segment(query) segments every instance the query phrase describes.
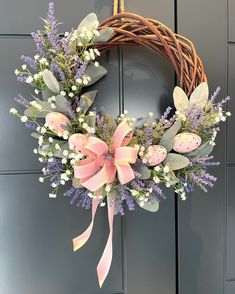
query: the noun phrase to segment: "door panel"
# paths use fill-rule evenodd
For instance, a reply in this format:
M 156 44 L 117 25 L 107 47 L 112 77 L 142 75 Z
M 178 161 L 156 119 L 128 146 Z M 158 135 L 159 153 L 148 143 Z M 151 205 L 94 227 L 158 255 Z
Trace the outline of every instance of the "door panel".
M 212 168 L 211 172 L 216 175 L 218 179 L 214 189 L 211 189 L 207 194 L 197 189 L 186 202 L 179 201 L 179 294 L 219 294 L 223 293 L 224 285 L 224 258 L 225 242 L 224 238 L 225 222 L 225 205 L 226 201 L 225 196 L 225 156 L 226 152 L 225 141 L 225 132 L 223 127 L 216 141 L 217 145 L 213 154 L 221 163 L 220 167 Z M 220 96 L 221 100 L 226 94 L 226 82 L 227 46 L 226 1 L 216 0 L 200 0 L 196 1 L 190 0 L 177 0 L 178 24 L 178 32 L 193 40 L 199 55 L 202 59 L 209 82 L 211 94 L 219 85 L 222 89 Z
M 0 176 L 0 198 L 1 206 L 0 229 L 1 233 L 0 254 L 1 261 L 0 268 L 0 293 L 9 294 L 15 293 L 22 294 L 40 294 L 44 293 L 57 294 L 67 294 L 116 293 L 122 290 L 122 271 L 120 217 L 115 218 L 114 232 L 114 257 L 110 274 L 103 288 L 99 290 L 96 274 L 96 266 L 100 258 L 108 236 L 108 225 L 106 209 L 99 209 L 96 219 L 93 233 L 87 244 L 78 252 L 74 253 L 72 249 L 72 238 L 79 234 L 86 228 L 90 221 L 90 213 L 69 204 L 69 200 L 61 194 L 56 200 L 48 198 L 49 189 L 47 184 L 39 184 L 37 175 L 24 175 L 16 175 Z
M 228 21 L 229 29 L 228 27 L 229 33 L 229 41 L 231 42 L 235 42 L 235 13 L 234 15 L 235 11 L 235 1 L 233 0 L 228 0 Z
M 128 213 L 124 221 L 125 232 L 126 274 L 126 288 L 128 294 L 153 293 L 163 293 L 165 294 L 174 293 L 175 289 L 175 233 L 174 228 L 175 224 L 174 217 L 174 193 L 167 191 L 167 200 L 160 203 L 161 209 L 155 215 L 138 208 L 133 212 Z M 157 118 L 162 114 L 167 106 L 172 105 L 172 99 L 171 95 L 174 84 L 174 72 L 168 62 L 149 49 L 145 48 L 129 48 L 123 47 L 123 90 L 124 108 L 128 110 L 130 116 L 139 117 L 147 116 L 151 110 Z M 171 27 L 174 27 L 174 1 L 170 0 L 164 1 L 160 0 L 156 1 L 147 0 L 144 5 L 139 1 L 131 0 L 133 1 L 126 1 L 126 9 L 138 13 L 147 17 L 153 17 L 165 23 Z

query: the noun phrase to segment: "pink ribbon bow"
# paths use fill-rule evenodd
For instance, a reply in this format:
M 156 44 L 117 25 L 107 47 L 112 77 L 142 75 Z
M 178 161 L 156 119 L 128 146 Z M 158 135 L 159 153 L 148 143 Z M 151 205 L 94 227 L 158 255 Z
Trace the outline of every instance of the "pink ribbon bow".
M 137 148 L 126 146 L 129 142 L 127 135 L 132 132 L 132 128 L 127 124 L 129 123 L 123 121 L 118 126 L 112 138 L 112 142 L 110 147 L 102 140 L 93 136 L 88 137 L 88 136 L 81 134 L 73 134 L 69 139 L 69 144 L 75 145 L 75 150 L 83 153 L 87 157 L 74 165 L 74 177 L 80 179 L 79 183 L 90 191 L 96 191 L 105 184 L 112 183 L 116 177 L 116 173 L 121 184 L 125 184 L 135 178 L 134 173 L 129 163 L 135 163 L 137 158 Z
M 82 152 L 86 157 L 74 166 L 74 176 L 80 180 L 79 183 L 91 191 L 96 191 L 105 184 L 113 183 L 117 173 L 120 184 L 126 184 L 134 178 L 134 173 L 129 163 L 135 163 L 137 158 L 137 149 L 132 147 L 127 146 L 132 136 L 132 128 L 124 121 L 119 124 L 112 138 L 111 146 L 110 147 L 103 141 L 93 136 L 89 137 L 82 134 L 73 134 L 69 139 L 69 143 L 75 146 L 75 150 L 78 152 Z M 112 247 L 113 225 L 115 206 L 115 201 L 109 200 L 108 198 L 108 216 L 110 233 L 102 256 L 97 267 L 97 274 L 100 287 L 102 286 L 108 274 L 112 260 Z M 79 236 L 73 239 L 73 247 L 74 251 L 80 249 L 88 240 L 91 234 L 93 227 L 95 215 L 99 204 L 98 196 L 94 196 L 92 202 L 92 221 L 86 230 Z

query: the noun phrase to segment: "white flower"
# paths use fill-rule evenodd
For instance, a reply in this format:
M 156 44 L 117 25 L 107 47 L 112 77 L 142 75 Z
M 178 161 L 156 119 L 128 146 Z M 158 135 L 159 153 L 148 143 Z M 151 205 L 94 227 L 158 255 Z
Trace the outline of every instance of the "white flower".
M 35 147 L 33 150 L 34 155 L 35 154 L 39 153 L 38 152 L 38 151 Z
M 90 192 L 86 194 L 91 198 L 93 198 L 93 194 Z
M 30 76 L 28 76 L 26 80 L 26 84 L 27 83 L 29 84 L 33 82 L 33 78 Z
M 98 67 L 99 66 L 99 62 L 95 61 L 94 65 L 96 66 L 94 67 Z
M 170 171 L 169 167 L 166 165 L 163 169 L 164 172 L 167 173 Z
M 27 69 L 27 65 L 25 64 L 23 64 L 22 67 L 23 70 L 26 70 Z
M 37 89 L 34 90 L 35 94 L 39 95 L 37 94 L 39 94 L 39 90 Z
M 19 112 L 14 108 L 11 108 L 10 110 L 10 114 L 11 112 L 14 116 L 15 115 Z
M 44 64 L 48 63 L 46 58 L 42 58 L 38 61 L 42 64 Z
M 54 109 L 56 108 L 56 105 L 53 103 L 51 103 L 51 108 Z
M 105 190 L 107 193 L 111 191 L 111 185 L 109 185 L 107 184 L 105 188 Z
M 73 96 L 74 98 L 74 93 L 71 92 L 67 95 L 72 98 Z
M 97 56 L 100 56 L 100 53 L 98 49 L 96 48 L 95 47 L 94 52 Z
M 218 115 L 215 119 L 215 122 L 218 122 L 216 123 L 220 122 L 220 117 Z
M 77 86 L 73 85 L 72 88 L 73 91 L 76 91 L 77 90 Z
M 52 183 L 51 185 L 54 189 L 55 187 L 56 189 L 57 185 L 56 183 Z
M 41 129 L 41 134 L 45 134 L 46 133 L 46 129 L 47 128 L 43 127 Z
M 74 160 L 73 158 L 71 161 L 70 159 L 70 164 L 73 166 L 76 162 L 75 158 Z
M 38 101 L 33 100 L 35 101 L 31 101 L 30 104 L 34 107 L 40 111 L 42 110 L 42 106 L 38 103 L 36 102 Z
M 221 119 L 221 121 L 226 121 L 226 117 L 224 116 L 222 116 Z
M 49 193 L 49 197 L 52 198 L 56 198 L 57 196 L 57 195 L 53 193 Z
M 26 116 L 22 116 L 21 118 L 21 122 L 25 123 L 28 119 L 28 117 Z
M 60 95 L 65 96 L 66 96 L 66 92 L 65 91 L 62 91 L 61 90 Z
M 60 183 L 61 185 L 65 185 L 65 181 L 63 180 L 61 180 Z
M 54 141 L 52 137 L 49 137 L 48 140 L 51 144 L 53 141 Z
M 39 78 L 39 74 L 34 74 L 34 77 L 33 75 L 34 80 L 37 80 Z
M 125 115 L 128 114 L 128 110 L 124 110 L 124 113 Z
M 62 158 L 61 162 L 63 163 L 61 164 L 66 164 L 67 162 L 67 158 Z
M 18 75 L 19 74 L 19 70 L 17 69 L 15 69 L 15 75 Z
M 79 84 L 83 83 L 82 82 L 82 80 L 83 79 L 80 78 L 76 79 L 76 82 Z
M 103 202 L 100 204 L 100 207 L 104 207 L 106 204 L 107 203 Z
M 81 110 L 80 106 L 79 108 L 78 106 L 76 109 L 76 112 L 80 112 Z
M 64 150 L 63 153 L 64 156 L 68 156 L 69 153 L 68 150 Z
M 140 193 L 136 190 L 133 189 L 131 190 L 130 191 L 133 197 L 134 196 L 135 196 L 139 194 Z
M 39 55 L 35 55 L 34 58 L 36 60 L 37 60 L 41 57 Z
M 226 112 L 227 117 L 228 116 L 231 116 L 231 112 Z
M 152 117 L 153 117 L 153 112 L 149 112 L 149 116 Z
M 44 178 L 43 177 L 39 177 L 39 182 L 43 183 L 44 182 Z
M 55 145 L 55 149 L 58 150 L 60 150 L 61 149 L 59 144 L 57 142 Z
M 156 183 L 160 183 L 160 181 L 159 177 L 155 176 L 156 177 L 153 177 L 154 182 Z
M 168 183 L 165 184 L 166 187 L 170 187 L 171 185 Z
M 85 119 L 81 117 L 77 120 L 79 120 L 79 122 L 83 122 L 84 120 Z

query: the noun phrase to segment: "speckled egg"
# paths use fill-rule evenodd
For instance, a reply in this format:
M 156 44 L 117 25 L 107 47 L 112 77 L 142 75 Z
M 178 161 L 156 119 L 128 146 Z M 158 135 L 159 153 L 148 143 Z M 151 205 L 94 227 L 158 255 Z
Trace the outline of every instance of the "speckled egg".
M 174 139 L 174 143 L 173 150 L 179 153 L 187 153 L 195 150 L 200 146 L 202 141 L 200 137 L 197 134 L 186 132 L 178 134 L 177 134 Z
M 167 151 L 166 148 L 160 145 L 152 145 L 148 147 L 147 153 L 144 157 L 144 158 L 147 162 L 148 165 L 153 166 L 160 164 L 165 159 L 167 155 Z
M 64 130 L 64 126 L 66 126 L 70 124 L 70 120 L 63 114 L 58 112 L 51 112 L 46 115 L 45 120 L 47 125 L 52 128 L 55 133 L 63 133 L 65 129 Z

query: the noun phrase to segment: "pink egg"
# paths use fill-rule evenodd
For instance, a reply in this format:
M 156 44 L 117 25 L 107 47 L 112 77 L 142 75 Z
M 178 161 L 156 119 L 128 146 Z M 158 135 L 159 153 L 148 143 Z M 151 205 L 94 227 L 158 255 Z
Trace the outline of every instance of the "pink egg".
M 187 153 L 193 151 L 198 148 L 201 144 L 202 141 L 200 137 L 197 134 L 185 132 L 183 133 L 177 134 L 174 139 L 174 143 L 173 150 L 179 153 Z
M 65 129 L 64 130 L 64 126 L 70 125 L 70 121 L 64 114 L 57 112 L 51 112 L 47 114 L 45 118 L 46 124 L 50 127 L 54 129 L 52 130 L 56 133 L 63 133 Z
M 147 154 L 142 158 L 145 159 L 147 161 L 148 165 L 153 166 L 160 164 L 165 159 L 167 155 L 167 151 L 166 148 L 160 145 L 152 145 L 148 147 Z
M 89 136 L 80 133 L 76 133 L 76 134 L 71 135 L 69 138 L 68 142 L 75 147 L 75 151 L 77 152 L 81 152 L 84 153 L 84 148 L 86 144 L 88 137 Z

